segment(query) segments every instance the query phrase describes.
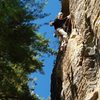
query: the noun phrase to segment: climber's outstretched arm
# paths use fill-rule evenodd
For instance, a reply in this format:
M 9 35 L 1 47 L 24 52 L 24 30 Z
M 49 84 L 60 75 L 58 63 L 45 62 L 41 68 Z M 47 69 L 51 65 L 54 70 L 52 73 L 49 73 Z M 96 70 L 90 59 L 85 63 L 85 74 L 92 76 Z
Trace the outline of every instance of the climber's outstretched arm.
M 70 19 L 71 19 L 71 15 L 66 16 L 65 19 L 64 17 L 62 21 L 65 22 Z
M 71 17 L 71 15 L 69 15 L 64 18 L 62 19 L 65 20 L 72 18 Z

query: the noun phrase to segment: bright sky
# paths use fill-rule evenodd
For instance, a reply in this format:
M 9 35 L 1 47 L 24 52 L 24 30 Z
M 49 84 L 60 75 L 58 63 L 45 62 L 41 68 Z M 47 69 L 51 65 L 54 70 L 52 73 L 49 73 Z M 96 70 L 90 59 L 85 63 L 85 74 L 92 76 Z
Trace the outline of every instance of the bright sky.
M 36 93 L 40 96 L 44 98 L 44 100 L 47 100 L 48 96 L 50 96 L 50 88 L 51 76 L 52 70 L 54 66 L 53 64 L 54 62 L 54 57 L 52 56 L 48 57 L 47 55 L 45 58 L 44 66 L 45 65 L 44 69 L 45 73 L 44 75 L 40 74 L 39 72 L 31 74 L 31 77 L 36 77 L 39 79 L 36 81 L 37 85 L 35 87 L 35 93 Z M 60 10 L 60 5 L 61 7 L 59 0 L 48 0 L 48 3 L 44 10 L 44 12 L 49 13 L 51 13 L 51 15 L 41 20 L 39 20 L 36 22 L 42 24 L 44 23 L 52 21 L 56 18 L 57 15 Z M 40 34 L 41 33 L 47 33 L 46 36 L 50 41 L 50 45 L 53 49 L 57 49 L 58 48 L 57 39 L 53 37 L 54 29 L 55 28 L 48 26 L 50 25 L 45 25 L 43 26 L 39 29 Z

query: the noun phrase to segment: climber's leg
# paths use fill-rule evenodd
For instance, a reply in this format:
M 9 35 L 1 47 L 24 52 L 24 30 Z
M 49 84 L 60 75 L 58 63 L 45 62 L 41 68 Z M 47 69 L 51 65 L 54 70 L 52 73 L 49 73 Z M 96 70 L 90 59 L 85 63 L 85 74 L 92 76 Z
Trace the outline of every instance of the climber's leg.
M 61 43 L 60 47 L 60 51 L 65 51 L 67 44 L 65 40 L 64 39 Z
M 57 31 L 58 36 L 61 42 L 60 49 L 60 51 L 64 51 L 67 45 L 68 39 L 67 32 L 65 32 L 62 28 L 58 28 Z
M 59 40 L 60 41 L 64 40 L 63 39 L 63 37 L 56 29 L 55 33 Z
M 58 30 L 57 28 L 58 34 L 62 35 L 64 39 L 68 39 L 67 32 L 65 32 L 62 28 L 58 28 Z

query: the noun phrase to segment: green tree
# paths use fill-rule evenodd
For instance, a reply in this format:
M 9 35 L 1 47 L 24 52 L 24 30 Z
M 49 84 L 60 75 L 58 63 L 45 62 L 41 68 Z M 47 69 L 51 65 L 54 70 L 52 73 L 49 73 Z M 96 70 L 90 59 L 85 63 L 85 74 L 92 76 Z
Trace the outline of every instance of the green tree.
M 47 53 L 53 53 L 48 44 L 49 41 L 39 34 L 37 33 L 39 26 L 40 25 L 34 24 L 34 20 L 38 19 L 39 18 L 43 18 L 48 15 L 42 12 L 43 7 L 45 3 L 46 2 L 40 1 L 42 2 L 35 2 L 38 0 L 0 0 L 0 99 L 3 100 L 39 100 L 34 93 L 34 95 L 31 95 L 29 89 L 27 85 L 28 81 L 28 79 L 27 75 L 38 70 L 42 72 L 43 62 L 39 60 L 39 58 L 42 54 Z

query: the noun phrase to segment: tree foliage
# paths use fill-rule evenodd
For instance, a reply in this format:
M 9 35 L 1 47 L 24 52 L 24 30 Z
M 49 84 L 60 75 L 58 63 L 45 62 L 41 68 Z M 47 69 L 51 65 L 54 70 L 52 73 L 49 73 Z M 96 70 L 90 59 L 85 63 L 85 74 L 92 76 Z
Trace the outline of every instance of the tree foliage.
M 30 95 L 30 92 L 27 85 L 28 81 L 27 75 L 31 73 L 37 71 L 35 70 L 39 70 L 41 71 L 43 66 L 43 62 L 39 60 L 39 57 L 44 53 L 53 53 L 48 44 L 49 41 L 39 34 L 37 33 L 38 29 L 38 25 L 37 24 L 33 24 L 35 19 L 42 18 L 43 18 L 48 15 L 42 12 L 43 7 L 45 3 L 45 0 L 44 2 L 41 0 L 41 2 L 36 2 L 36 0 L 0 0 L 0 99 L 3 100 L 38 100 L 38 99 L 34 93 L 34 95 Z

